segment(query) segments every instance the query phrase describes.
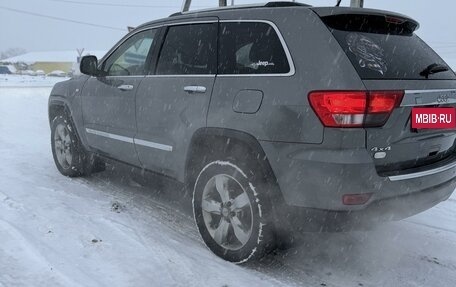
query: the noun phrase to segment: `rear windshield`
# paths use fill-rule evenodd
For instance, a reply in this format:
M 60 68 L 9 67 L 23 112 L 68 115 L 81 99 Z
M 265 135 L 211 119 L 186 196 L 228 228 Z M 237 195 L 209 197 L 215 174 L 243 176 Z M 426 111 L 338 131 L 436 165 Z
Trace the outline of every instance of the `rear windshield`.
M 395 24 L 386 22 L 386 17 L 341 15 L 337 16 L 324 17 L 323 19 L 347 55 L 362 79 L 409 79 L 411 80 L 427 78 L 419 74 L 432 64 L 438 64 L 448 67 L 448 71 L 429 75 L 429 79 L 456 79 L 456 75 L 453 72 L 446 64 L 426 43 L 413 33 L 414 28 L 407 22 L 400 24 Z

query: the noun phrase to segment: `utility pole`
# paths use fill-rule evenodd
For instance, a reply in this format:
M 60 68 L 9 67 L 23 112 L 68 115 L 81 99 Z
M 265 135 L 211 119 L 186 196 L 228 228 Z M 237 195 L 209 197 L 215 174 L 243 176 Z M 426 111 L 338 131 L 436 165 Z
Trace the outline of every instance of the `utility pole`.
M 352 7 L 363 8 L 364 4 L 364 0 L 351 0 L 351 4 L 350 6 Z

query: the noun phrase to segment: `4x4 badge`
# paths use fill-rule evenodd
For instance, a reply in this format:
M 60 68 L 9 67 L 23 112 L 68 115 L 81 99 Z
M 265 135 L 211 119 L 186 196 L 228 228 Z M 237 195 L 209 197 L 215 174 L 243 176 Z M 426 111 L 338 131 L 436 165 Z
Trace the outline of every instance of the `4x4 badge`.
M 379 147 L 373 147 L 371 150 L 371 151 L 376 152 L 381 152 L 390 151 L 392 150 L 391 146 L 387 146 L 389 147 L 383 147 L 385 148 Z

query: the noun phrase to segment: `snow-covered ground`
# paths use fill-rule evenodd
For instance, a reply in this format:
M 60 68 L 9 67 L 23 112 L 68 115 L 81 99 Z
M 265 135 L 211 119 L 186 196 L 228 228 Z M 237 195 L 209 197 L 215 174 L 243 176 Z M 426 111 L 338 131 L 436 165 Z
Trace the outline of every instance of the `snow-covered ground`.
M 51 88 L 10 88 L 0 83 L 0 286 L 191 286 L 440 286 L 455 286 L 456 278 L 456 196 L 420 215 L 398 222 L 385 224 L 372 231 L 341 233 L 304 234 L 299 245 L 289 251 L 280 251 L 267 257 L 262 262 L 239 266 L 221 260 L 204 247 L 193 223 L 188 202 L 180 200 L 179 185 L 156 176 L 141 186 L 128 175 L 129 167 L 117 165 L 111 170 L 86 178 L 71 179 L 61 176 L 54 166 L 50 149 L 50 132 L 47 120 L 47 98 Z
M 55 84 L 62 81 L 69 79 L 64 77 L 58 77 L 40 76 L 18 75 L 8 75 L 0 74 L 0 88 L 5 87 L 51 87 Z

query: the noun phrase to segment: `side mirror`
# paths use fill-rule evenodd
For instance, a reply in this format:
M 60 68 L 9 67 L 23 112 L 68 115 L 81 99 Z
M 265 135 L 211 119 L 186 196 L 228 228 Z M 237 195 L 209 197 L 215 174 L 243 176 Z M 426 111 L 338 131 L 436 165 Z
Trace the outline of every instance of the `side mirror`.
M 82 57 L 80 64 L 80 69 L 81 73 L 91 76 L 98 76 L 100 75 L 100 71 L 98 69 L 98 60 L 96 56 L 90 55 L 88 56 L 86 56 Z

